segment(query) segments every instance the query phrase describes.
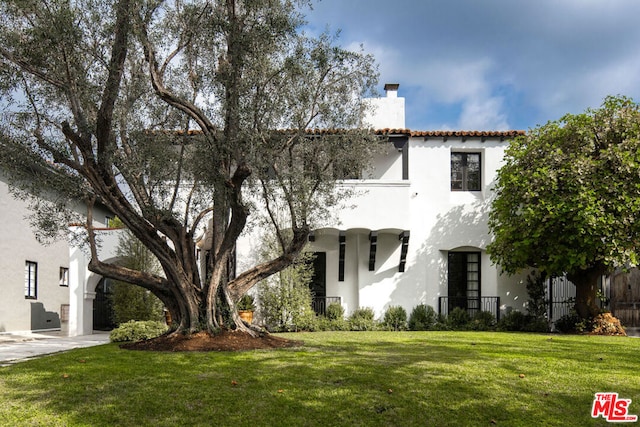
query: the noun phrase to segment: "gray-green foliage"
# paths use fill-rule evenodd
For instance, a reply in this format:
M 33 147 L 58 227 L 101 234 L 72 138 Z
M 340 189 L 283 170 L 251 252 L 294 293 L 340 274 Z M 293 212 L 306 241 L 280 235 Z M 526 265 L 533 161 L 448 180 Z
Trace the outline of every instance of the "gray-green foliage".
M 153 321 L 130 321 L 121 324 L 115 329 L 110 332 L 110 342 L 132 342 L 145 340 L 157 337 L 161 335 L 167 331 L 167 326 L 161 322 Z
M 399 306 L 390 306 L 385 312 L 383 317 L 382 326 L 386 329 L 395 331 L 399 331 L 407 329 L 407 315 L 406 311 L 403 307 Z
M 261 282 L 258 287 L 259 312 L 264 322 L 269 329 L 278 331 L 308 329 L 314 322 L 315 314 L 312 309 L 311 301 L 312 297 L 309 285 L 313 272 L 311 261 L 313 254 L 303 253 L 297 261 L 289 267 Z
M 12 184 L 36 195 L 49 191 L 58 197 L 34 216 L 41 230 L 66 229 L 69 222 L 53 215 L 59 207 L 66 209 L 76 202 L 92 215 L 94 206 L 103 206 L 119 217 L 161 263 L 163 274 L 139 274 L 94 258 L 89 267 L 93 272 L 114 279 L 135 282 L 161 297 L 182 332 L 219 328 L 216 301 L 229 308 L 262 279 L 287 267 L 303 248 L 310 230 L 328 219 L 332 208 L 342 205 L 348 193 L 337 187 L 335 173 L 347 169 L 355 174 L 366 169 L 379 140 L 361 121 L 368 105 L 363 98 L 374 94 L 378 71 L 371 56 L 339 47 L 331 35 L 313 37 L 304 33 L 301 10 L 308 2 L 283 0 L 150 0 L 78 1 L 8 0 L 0 2 L 0 97 L 5 107 L 0 113 L 0 165 L 12 178 Z M 279 254 L 229 281 L 228 262 L 248 220 L 263 212 L 280 240 Z M 210 257 L 210 278 L 201 277 L 193 239 L 211 217 L 215 256 Z M 96 250 L 94 231 L 90 226 L 85 237 Z M 344 132 L 310 132 L 317 127 Z M 246 329 L 242 323 L 234 319 L 238 328 Z

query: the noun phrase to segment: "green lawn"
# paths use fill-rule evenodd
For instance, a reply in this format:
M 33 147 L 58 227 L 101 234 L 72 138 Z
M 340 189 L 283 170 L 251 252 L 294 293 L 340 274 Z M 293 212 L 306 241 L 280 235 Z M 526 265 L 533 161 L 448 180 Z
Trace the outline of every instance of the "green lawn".
M 593 419 L 590 415 L 595 392 L 618 392 L 621 398 L 632 399 L 629 413 L 640 415 L 640 338 L 465 332 L 319 332 L 284 335 L 305 342 L 302 348 L 234 353 L 153 353 L 121 350 L 114 344 L 72 351 L 0 368 L 0 425 L 85 426 L 168 426 L 173 425 L 238 426 L 467 426 L 575 426 L 608 425 L 603 418 Z

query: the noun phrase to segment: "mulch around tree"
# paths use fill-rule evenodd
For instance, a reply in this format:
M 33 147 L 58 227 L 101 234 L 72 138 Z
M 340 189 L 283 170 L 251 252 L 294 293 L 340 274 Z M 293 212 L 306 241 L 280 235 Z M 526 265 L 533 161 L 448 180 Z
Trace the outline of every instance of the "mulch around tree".
M 175 334 L 171 335 L 164 335 L 153 339 L 137 342 L 121 344 L 120 348 L 133 350 L 156 351 L 175 352 L 198 351 L 204 352 L 209 351 L 241 351 L 263 349 L 271 349 L 297 347 L 303 345 L 302 341 L 289 340 L 268 334 L 257 337 L 253 337 L 245 332 L 239 331 L 225 330 L 213 336 L 207 332 L 203 331 L 190 335 Z

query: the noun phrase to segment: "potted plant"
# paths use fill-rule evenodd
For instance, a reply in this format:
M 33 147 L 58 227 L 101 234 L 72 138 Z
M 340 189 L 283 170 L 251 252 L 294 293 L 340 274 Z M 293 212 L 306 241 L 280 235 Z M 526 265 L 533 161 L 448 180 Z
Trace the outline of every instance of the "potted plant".
M 253 319 L 253 314 L 256 308 L 254 301 L 254 297 L 246 293 L 237 303 L 237 308 L 241 319 L 246 323 L 251 324 Z

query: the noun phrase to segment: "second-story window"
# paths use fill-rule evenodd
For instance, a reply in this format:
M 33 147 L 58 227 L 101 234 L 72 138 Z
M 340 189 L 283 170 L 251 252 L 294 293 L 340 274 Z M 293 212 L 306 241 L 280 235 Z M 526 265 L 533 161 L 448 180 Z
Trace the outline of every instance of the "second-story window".
M 481 191 L 481 153 L 453 152 L 451 154 L 451 191 Z

